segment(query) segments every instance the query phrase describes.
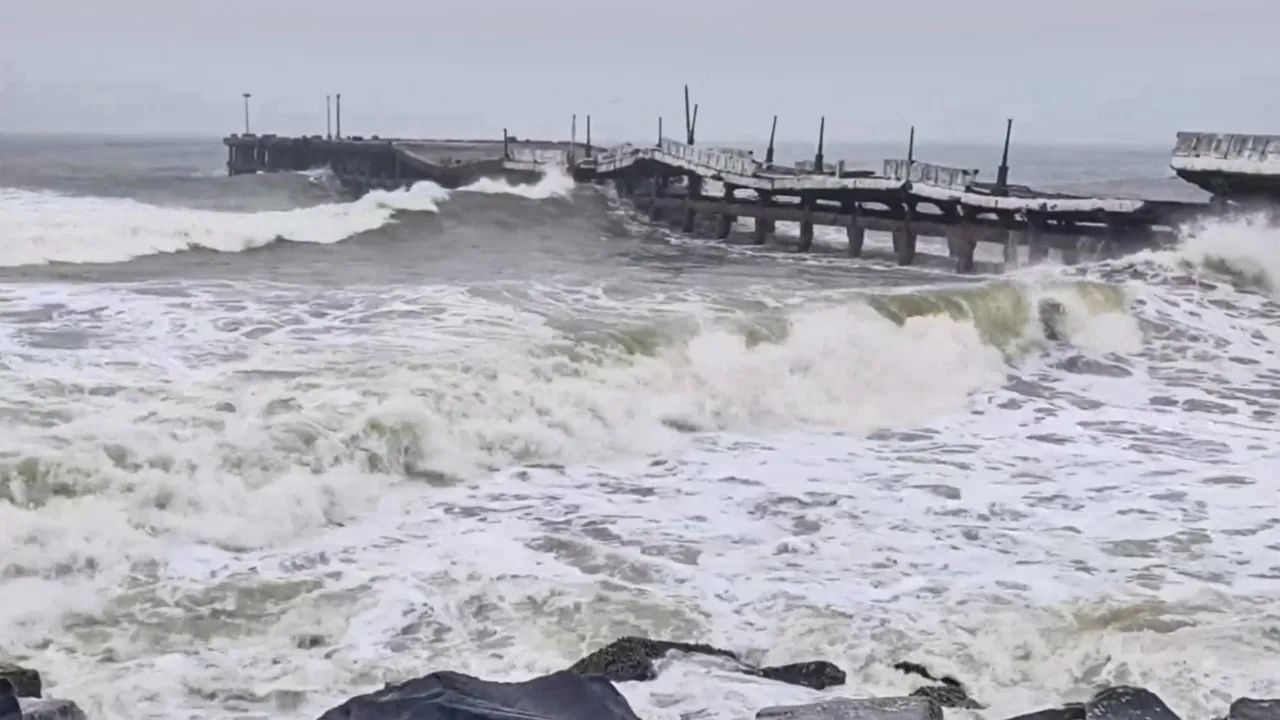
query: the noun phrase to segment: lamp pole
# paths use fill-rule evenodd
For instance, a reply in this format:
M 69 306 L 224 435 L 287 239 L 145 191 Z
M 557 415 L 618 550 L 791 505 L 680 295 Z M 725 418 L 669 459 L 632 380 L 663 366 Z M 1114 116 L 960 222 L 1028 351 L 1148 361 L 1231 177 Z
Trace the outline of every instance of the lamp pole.
M 244 105 L 244 112 L 245 134 L 250 134 L 249 100 L 252 94 L 245 92 L 247 93 L 243 93 Z

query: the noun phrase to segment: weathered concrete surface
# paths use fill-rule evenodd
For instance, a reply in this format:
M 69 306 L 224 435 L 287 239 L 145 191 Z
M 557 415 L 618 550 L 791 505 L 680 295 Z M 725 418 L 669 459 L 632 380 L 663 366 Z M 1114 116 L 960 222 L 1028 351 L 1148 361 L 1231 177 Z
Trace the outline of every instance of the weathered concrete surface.
M 804 705 L 778 706 L 761 709 L 756 715 L 757 720 L 943 720 L 942 708 L 929 699 L 914 697 L 892 698 L 839 699 Z

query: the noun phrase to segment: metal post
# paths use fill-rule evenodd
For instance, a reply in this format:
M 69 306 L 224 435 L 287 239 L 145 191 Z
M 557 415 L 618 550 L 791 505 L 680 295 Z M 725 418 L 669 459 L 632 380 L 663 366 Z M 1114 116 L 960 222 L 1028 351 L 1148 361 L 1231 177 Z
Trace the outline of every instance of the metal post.
M 772 123 L 768 146 L 766 150 L 765 161 L 766 164 L 772 164 L 774 161 L 775 139 L 778 115 L 774 114 Z
M 996 185 L 1002 193 L 1007 189 L 1008 181 L 1008 160 L 1011 136 L 1011 131 L 1013 119 L 1009 118 L 1007 122 L 1006 135 L 1004 143 L 1001 165 L 998 169 Z
M 687 143 L 692 144 L 692 124 L 690 110 L 689 90 L 687 83 L 684 87 L 684 102 L 685 116 L 686 138 Z
M 326 139 L 332 139 L 332 124 L 331 101 L 331 96 L 326 94 Z
M 576 157 L 576 114 L 573 114 L 571 118 L 571 133 L 569 159 L 571 164 L 572 164 Z
M 825 124 L 825 115 L 820 118 L 820 130 L 817 149 L 814 161 L 814 172 L 819 174 L 823 173 L 824 161 L 824 146 Z
M 663 119 L 660 115 L 658 118 L 658 140 L 656 145 L 660 147 L 662 143 L 663 131 Z
M 503 128 L 503 155 L 504 159 L 510 159 L 509 146 L 509 138 L 507 128 Z
M 242 94 L 244 101 L 244 134 L 250 134 L 250 131 L 249 99 L 252 95 L 246 92 Z
M 342 137 L 341 118 L 341 93 L 337 93 L 335 97 L 335 134 L 336 138 L 341 139 Z
M 691 145 L 695 144 L 696 136 L 696 127 L 698 116 L 699 105 L 695 103 L 693 109 L 692 119 L 689 132 L 689 144 Z
M 589 113 L 586 117 L 586 139 L 585 156 L 588 158 L 592 157 L 591 121 L 591 116 Z
M 911 126 L 910 130 L 908 152 L 907 157 L 908 163 L 907 174 L 907 179 L 910 180 L 910 172 L 914 162 L 914 126 Z

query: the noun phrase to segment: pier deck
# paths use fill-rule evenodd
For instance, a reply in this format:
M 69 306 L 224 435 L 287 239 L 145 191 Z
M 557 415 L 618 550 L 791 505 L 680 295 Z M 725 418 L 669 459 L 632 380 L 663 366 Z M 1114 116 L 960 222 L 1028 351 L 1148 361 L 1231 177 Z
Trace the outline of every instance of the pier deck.
M 975 251 L 980 241 L 1001 244 L 1006 264 L 1018 264 L 1021 247 L 1032 263 L 1044 259 L 1056 248 L 1065 262 L 1076 262 L 1081 255 L 1097 255 L 1158 245 L 1171 239 L 1179 225 L 1211 211 L 1210 204 L 1070 195 L 1009 184 L 1004 162 L 995 183 L 978 182 L 978 170 L 942 166 L 906 158 L 886 159 L 880 171 L 855 170 L 823 161 L 821 134 L 814 160 L 787 167 L 774 164 L 772 138 L 763 163 L 749 151 L 694 146 L 690 124 L 686 143 L 663 137 L 651 145 L 626 144 L 601 150 L 591 146 L 588 120 L 588 143 L 514 140 L 434 140 L 233 135 L 226 138 L 229 174 L 330 167 L 346 187 L 358 193 L 430 180 L 447 188 L 462 187 L 482 177 L 504 177 L 518 181 L 532 180 L 551 167 L 561 168 L 583 183 L 612 182 L 621 195 L 655 221 L 672 218 L 687 234 L 699 230 L 700 220 L 711 220 L 713 237 L 728 238 L 738 218 L 754 219 L 753 242 L 766 243 L 779 221 L 799 224 L 799 251 L 812 249 L 815 225 L 844 228 L 850 258 L 862 255 L 867 230 L 891 233 L 896 261 L 904 266 L 915 262 L 918 236 L 944 237 L 956 270 L 973 271 Z M 1194 183 L 1198 166 L 1184 159 L 1202 140 L 1188 141 L 1180 133 L 1173 164 L 1178 173 Z M 1280 159 L 1280 141 L 1261 145 Z

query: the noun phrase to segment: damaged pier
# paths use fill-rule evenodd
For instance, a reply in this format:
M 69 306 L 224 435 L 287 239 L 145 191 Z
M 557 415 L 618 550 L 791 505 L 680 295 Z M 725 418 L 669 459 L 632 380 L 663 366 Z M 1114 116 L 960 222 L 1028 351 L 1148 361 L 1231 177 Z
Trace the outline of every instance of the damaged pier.
M 780 221 L 799 224 L 799 251 L 811 250 L 817 225 L 844 229 L 848 257 L 862 257 L 868 230 L 889 233 L 897 264 L 913 265 L 921 236 L 943 238 L 956 271 L 973 272 L 979 242 L 1000 245 L 1006 266 L 1019 264 L 1023 247 L 1029 262 L 1043 261 L 1056 249 L 1064 262 L 1168 243 L 1182 224 L 1215 210 L 1211 204 L 1061 194 L 1008 183 L 1008 157 L 1012 120 L 1006 130 L 1003 158 L 995 182 L 979 182 L 977 170 L 941 166 L 914 159 L 914 130 L 906 158 L 885 159 L 880 171 L 848 169 L 843 161 L 832 164 L 824 159 L 824 119 L 813 160 L 786 166 L 775 164 L 772 132 L 763 162 L 750 151 L 695 146 L 697 105 L 690 114 L 686 90 L 685 138 L 681 142 L 661 135 L 654 144 L 592 148 L 588 115 L 585 144 L 576 143 L 576 115 L 569 142 L 519 141 L 505 134 L 502 140 L 421 140 L 317 136 L 293 138 L 247 134 L 227 136 L 229 174 L 331 168 L 343 185 L 358 193 L 428 180 L 447 188 L 461 187 L 483 177 L 503 177 L 516 181 L 531 181 L 553 166 L 571 174 L 580 183 L 608 183 L 653 220 L 672 219 L 688 234 L 710 225 L 713 237 L 727 239 L 740 219 L 753 219 L 753 242 L 764 245 Z M 1189 158 L 1201 145 L 1265 155 L 1268 149 L 1280 158 L 1280 141 L 1264 139 L 1213 141 L 1180 133 L 1174 164 L 1181 176 L 1196 183 L 1221 188 L 1224 182 L 1202 174 L 1222 170 L 1211 161 Z M 1259 172 L 1246 175 L 1254 189 Z

